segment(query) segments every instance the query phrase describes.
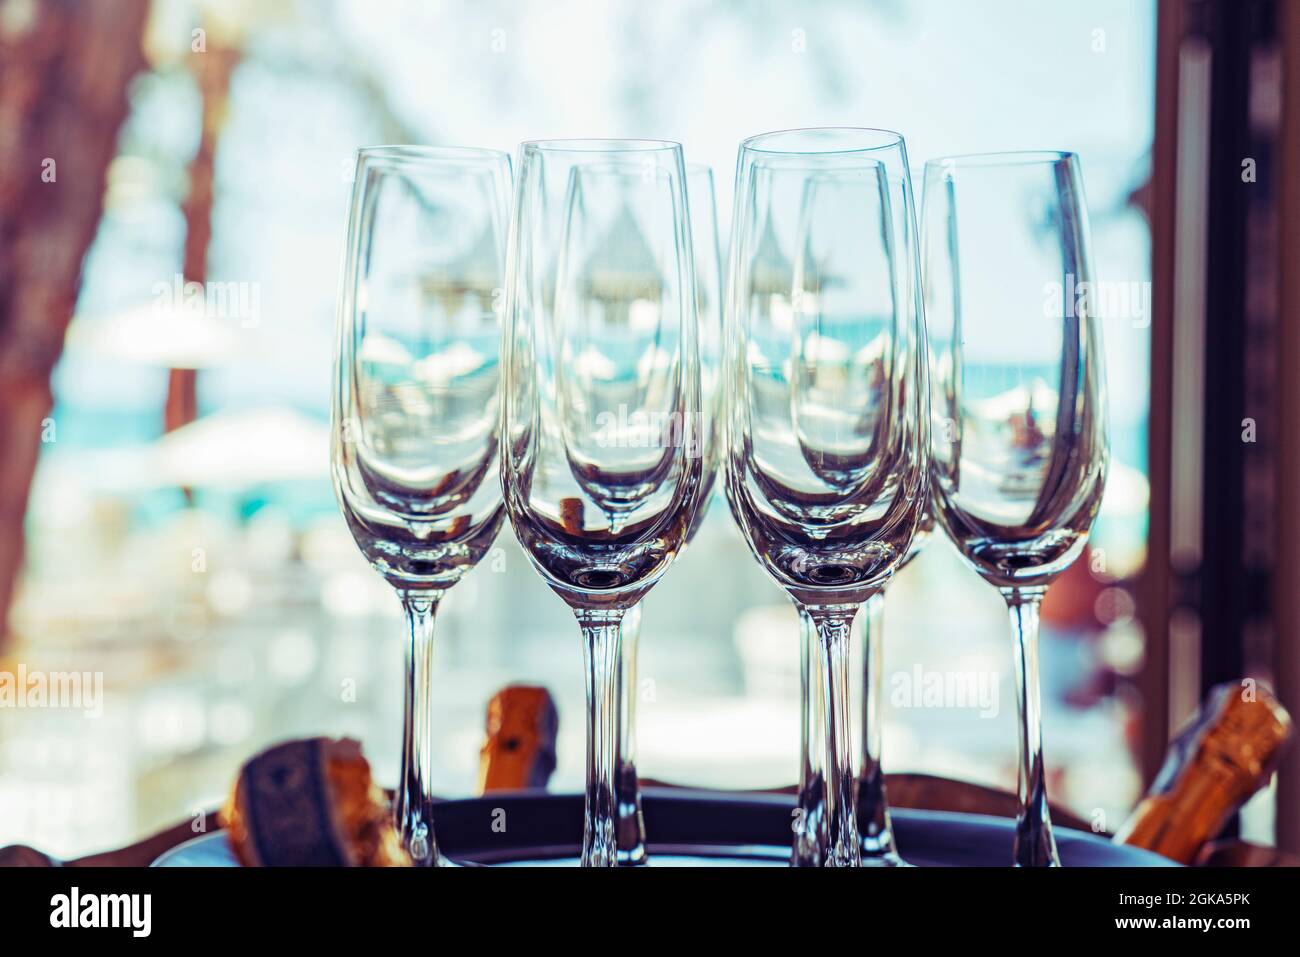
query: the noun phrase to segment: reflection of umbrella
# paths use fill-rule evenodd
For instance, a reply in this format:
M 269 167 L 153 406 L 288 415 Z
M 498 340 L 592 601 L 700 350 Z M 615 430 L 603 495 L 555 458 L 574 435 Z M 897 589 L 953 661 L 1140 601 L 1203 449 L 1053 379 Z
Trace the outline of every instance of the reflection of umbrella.
M 447 265 L 433 268 L 419 276 L 419 283 L 425 296 L 441 301 L 449 315 L 457 315 L 464 306 L 468 297 L 474 296 L 484 310 L 492 308 L 495 292 L 502 282 L 502 258 L 495 234 L 490 226 L 481 231 L 472 248 L 462 257 Z
M 287 408 L 267 408 L 238 412 L 219 412 L 201 418 L 162 437 L 152 450 L 157 462 L 157 482 L 171 486 L 242 488 L 268 482 L 323 478 L 327 476 L 329 433 L 326 425 Z
M 1058 404 L 1058 394 L 1040 378 L 1036 378 L 1030 386 L 1018 385 L 986 398 L 969 400 L 970 407 L 979 418 L 990 421 L 1009 421 L 1015 416 L 1023 416 L 1027 409 L 1032 409 L 1035 416 L 1053 418 Z
M 615 322 L 629 323 L 632 319 L 631 308 L 636 299 L 657 302 L 662 298 L 663 283 L 654 254 L 636 218 L 626 206 L 622 206 L 606 233 L 601 237 L 583 269 L 585 280 L 585 296 L 601 302 L 615 315 L 622 315 Z
M 792 293 L 794 274 L 793 266 L 781 250 L 770 211 L 765 218 L 763 229 L 751 267 L 751 282 L 753 294 L 761 297 L 782 296 L 788 299 Z
M 108 356 L 126 361 L 167 368 L 196 369 L 214 366 L 233 360 L 241 352 L 241 330 L 235 321 L 207 316 L 200 311 L 183 308 L 159 308 L 148 304 L 102 319 L 75 317 L 66 336 L 69 349 L 86 351 L 99 356 Z

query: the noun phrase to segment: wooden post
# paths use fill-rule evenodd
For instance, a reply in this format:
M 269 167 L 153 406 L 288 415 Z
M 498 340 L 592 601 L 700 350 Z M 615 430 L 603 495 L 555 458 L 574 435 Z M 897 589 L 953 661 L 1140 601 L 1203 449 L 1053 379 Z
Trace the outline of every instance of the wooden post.
M 1277 499 L 1275 589 L 1275 681 L 1278 697 L 1293 714 L 1300 714 L 1300 267 L 1300 178 L 1295 171 L 1300 168 L 1300 2 L 1291 1 L 1277 4 L 1278 36 L 1282 50 L 1282 110 L 1277 180 L 1279 184 L 1279 308 L 1277 364 L 1279 392 L 1277 466 Z M 1300 746 L 1293 746 L 1279 769 L 1276 811 L 1276 836 L 1278 848 L 1300 854 Z
M 1152 308 L 1148 447 L 1149 501 L 1148 552 L 1139 587 L 1139 610 L 1145 636 L 1144 664 L 1139 680 L 1143 706 L 1141 726 L 1140 764 L 1144 782 L 1150 783 L 1162 763 L 1169 736 L 1169 628 L 1172 603 L 1171 530 L 1171 469 L 1175 260 L 1176 182 L 1178 149 L 1179 57 L 1184 28 L 1182 0 L 1160 0 L 1157 20 L 1155 128 L 1149 202 L 1152 237 Z
M 237 49 L 210 36 L 205 50 L 190 52 L 190 64 L 200 93 L 202 105 L 201 135 L 196 153 L 188 168 L 189 189 L 182 206 L 186 227 L 183 263 L 183 275 L 186 282 L 206 283 L 207 279 L 207 260 L 211 236 L 217 147 L 227 111 L 231 78 L 240 58 Z M 164 430 L 170 432 L 197 419 L 197 369 L 171 369 L 164 414 Z

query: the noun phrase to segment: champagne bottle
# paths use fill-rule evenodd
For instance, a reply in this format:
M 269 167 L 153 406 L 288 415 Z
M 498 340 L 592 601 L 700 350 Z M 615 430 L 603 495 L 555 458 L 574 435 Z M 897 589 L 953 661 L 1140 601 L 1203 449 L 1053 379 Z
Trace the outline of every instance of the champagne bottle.
M 479 793 L 532 788 L 544 790 L 556 765 L 556 739 L 558 732 L 558 713 L 553 698 L 543 686 L 511 685 L 496 693 L 489 702 L 487 716 L 487 737 L 480 753 Z
M 1151 787 L 1116 834 L 1115 841 L 1141 847 L 1188 865 L 1194 862 L 1201 848 L 1216 836 L 1233 813 L 1269 781 L 1285 745 L 1294 730 L 1291 716 L 1270 691 L 1260 685 L 1228 682 L 1212 689 L 1200 714 L 1171 743 L 1166 759 Z

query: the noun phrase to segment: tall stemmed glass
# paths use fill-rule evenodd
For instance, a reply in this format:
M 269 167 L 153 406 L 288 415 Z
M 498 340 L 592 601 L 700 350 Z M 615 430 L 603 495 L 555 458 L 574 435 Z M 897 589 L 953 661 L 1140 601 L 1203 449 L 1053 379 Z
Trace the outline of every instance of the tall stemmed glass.
M 908 866 L 898 853 L 888 804 L 882 760 L 883 724 L 881 712 L 883 659 L 885 588 L 865 602 L 862 627 L 864 642 L 861 707 L 862 711 L 861 729 L 862 741 L 857 782 L 857 815 L 863 864 L 877 866 Z M 934 526 L 933 514 L 927 503 L 907 553 L 899 567 L 899 571 L 912 562 L 928 540 Z
M 613 866 L 617 860 L 615 796 L 618 658 L 623 617 L 658 581 L 682 546 L 699 504 L 702 470 L 701 397 L 695 278 L 682 151 L 677 143 L 634 140 L 564 140 L 524 143 L 520 149 L 519 182 L 512 225 L 504 363 L 507 373 L 503 422 L 505 445 L 501 466 L 507 509 L 518 539 L 549 586 L 574 610 L 584 641 L 588 702 L 587 784 L 583 866 Z
M 401 776 L 393 810 L 402 839 L 416 864 L 440 864 L 432 814 L 430 689 L 434 616 L 441 597 L 488 551 L 504 519 L 498 475 L 498 396 L 500 321 L 495 306 L 503 288 L 511 173 L 508 155 L 490 150 L 400 146 L 360 150 L 351 201 L 337 325 L 332 416 L 332 477 L 340 508 L 363 555 L 398 592 L 408 626 Z
M 863 866 L 908 866 L 898 853 L 888 805 L 881 754 L 883 725 L 881 714 L 883 659 L 883 622 L 885 594 L 884 587 L 865 601 L 862 626 L 864 643 L 861 708 L 861 748 L 856 790 L 857 821 L 861 848 L 861 859 Z M 814 739 L 822 713 L 817 695 L 809 690 L 818 688 L 817 630 L 809 616 L 800 613 L 801 693 L 804 706 L 801 716 L 801 737 L 804 759 L 800 782 L 800 822 L 807 825 L 799 831 L 791 861 L 797 866 L 819 866 L 820 859 L 818 831 L 824 831 L 822 742 Z M 927 508 L 898 571 L 907 566 L 921 550 L 933 528 L 933 519 Z
M 719 444 L 716 438 L 719 431 L 722 318 L 721 300 L 722 276 L 713 173 L 708 165 L 686 163 L 686 179 L 696 273 L 703 437 L 701 490 L 693 521 L 687 530 L 686 545 L 693 539 L 707 512 L 716 478 Z M 637 659 L 642 614 L 640 602 L 624 613 L 616 694 L 618 702 L 616 797 L 618 858 L 620 865 L 635 866 L 647 862 L 646 840 L 636 764 L 635 710 L 637 695 Z
M 932 499 L 937 519 L 970 565 L 1003 594 L 1013 629 L 1019 718 L 1019 813 L 1013 854 L 1016 865 L 1059 865 L 1050 819 L 1042 754 L 1038 660 L 1039 603 L 1049 584 L 1080 555 L 1101 501 L 1108 459 L 1101 332 L 1086 298 L 1092 279 L 1087 216 L 1078 157 L 1066 151 L 955 156 L 926 163 L 924 196 L 925 297 L 933 351 L 933 428 Z
M 769 133 L 745 141 L 740 149 L 727 308 L 727 493 L 734 515 L 755 556 L 815 627 L 817 707 L 804 706 L 812 727 L 807 739 L 823 744 L 822 826 L 806 824 L 796 836 L 796 864 L 800 839 L 814 843 L 817 864 L 843 866 L 861 863 L 855 812 L 848 678 L 850 627 L 860 605 L 881 590 L 906 555 L 923 512 L 928 450 L 928 396 L 913 203 L 903 137 L 885 130 L 821 129 Z
M 885 593 L 883 589 L 865 602 L 862 627 L 864 642 L 861 709 L 862 744 L 857 783 L 857 815 L 863 865 L 908 866 L 898 853 L 888 804 L 883 766 L 881 761 L 883 726 L 881 714 Z M 907 566 L 917 555 L 928 539 L 934 523 L 928 507 L 899 570 Z

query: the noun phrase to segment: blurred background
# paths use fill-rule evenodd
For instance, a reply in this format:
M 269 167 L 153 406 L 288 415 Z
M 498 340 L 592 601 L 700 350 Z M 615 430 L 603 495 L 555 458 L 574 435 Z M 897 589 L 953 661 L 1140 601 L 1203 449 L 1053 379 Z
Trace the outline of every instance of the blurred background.
M 383 782 L 395 780 L 400 735 L 402 631 L 396 597 L 362 560 L 337 511 L 327 476 L 327 408 L 337 276 L 355 148 L 382 143 L 477 145 L 511 150 L 526 137 L 633 136 L 672 139 L 716 171 L 722 225 L 729 223 L 736 143 L 748 134 L 803 125 L 871 125 L 903 131 L 915 170 L 933 155 L 1049 147 L 1081 154 L 1090 207 L 1097 278 L 1130 296 L 1105 322 L 1114 467 L 1090 551 L 1052 590 L 1045 611 L 1046 749 L 1053 799 L 1113 830 L 1149 782 L 1167 739 L 1215 678 L 1198 643 L 1169 653 L 1179 569 L 1170 559 L 1170 453 L 1194 473 L 1215 454 L 1211 443 L 1171 450 L 1170 314 L 1153 279 L 1153 217 L 1175 177 L 1157 148 L 1158 62 L 1211 102 L 1214 84 L 1178 67 L 1177 50 L 1205 4 L 1122 1 L 938 0 L 437 2 L 354 0 L 0 0 L 0 446 L 0 609 L 7 617 L 0 669 L 102 671 L 102 710 L 0 708 L 0 844 L 23 841 L 64 857 L 120 844 L 219 804 L 242 761 L 273 741 L 318 733 L 359 737 Z M 789 785 L 797 779 L 797 628 L 790 603 L 757 567 L 718 500 L 694 544 L 645 603 L 639 690 L 640 773 L 676 783 L 737 788 Z M 1010 640 L 1003 601 L 937 536 L 888 592 L 884 676 L 886 769 L 935 773 L 1014 790 L 1016 765 Z M 436 781 L 449 797 L 475 792 L 487 699 L 510 681 L 545 684 L 560 703 L 558 789 L 579 789 L 584 766 L 580 648 L 570 613 L 533 571 L 506 529 L 491 556 L 448 596 L 438 618 Z M 947 672 L 990 676 L 997 698 L 972 707 L 924 707 L 905 693 L 917 680 Z M 1241 612 L 1231 637 L 1243 658 L 1217 662 L 1231 673 L 1271 677 L 1272 636 Z M 1276 795 L 1268 791 L 1246 809 L 1242 833 L 1271 843 Z M 1268 85 L 1267 32 L 1238 42 L 1250 83 Z M 1209 132 L 1191 125 L 1167 154 L 1205 155 Z

